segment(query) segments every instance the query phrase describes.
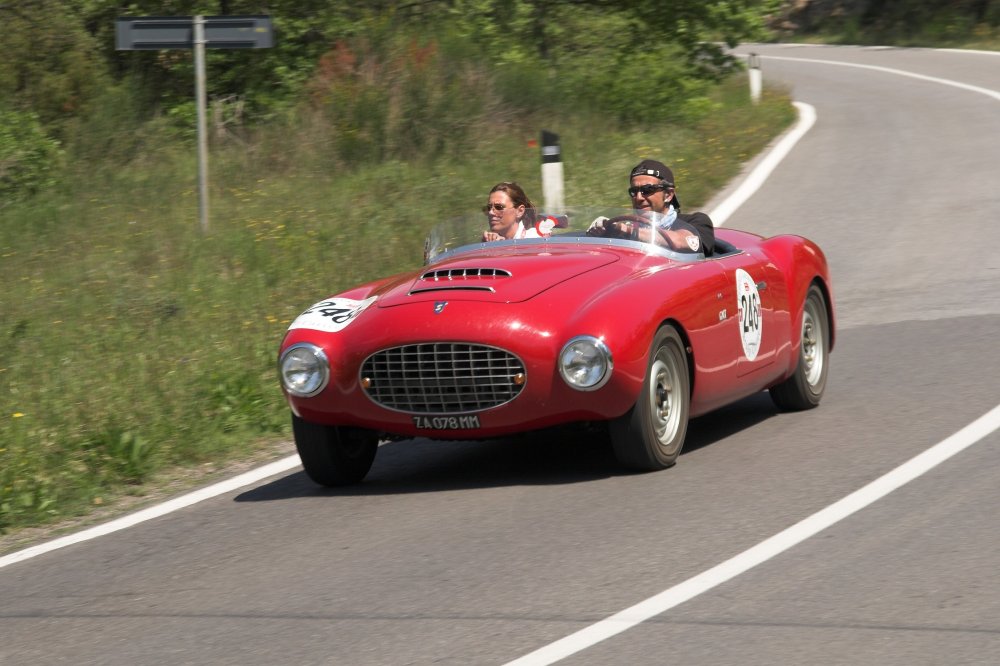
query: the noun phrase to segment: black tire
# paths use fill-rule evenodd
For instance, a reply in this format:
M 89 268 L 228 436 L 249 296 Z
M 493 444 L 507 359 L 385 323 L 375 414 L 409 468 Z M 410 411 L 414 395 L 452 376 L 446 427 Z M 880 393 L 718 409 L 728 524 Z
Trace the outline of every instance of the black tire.
M 362 429 L 322 425 L 305 421 L 292 414 L 293 432 L 297 450 L 307 475 L 318 484 L 331 487 L 353 484 L 362 480 L 371 468 L 378 446 L 378 438 L 375 432 Z
M 815 284 L 810 287 L 804 303 L 799 357 L 796 369 L 789 378 L 769 389 L 771 397 L 778 408 L 787 411 L 798 411 L 812 408 L 818 405 L 824 392 L 829 367 L 830 325 L 825 299 L 820 288 Z
M 665 326 L 658 331 L 653 341 L 644 384 L 635 405 L 626 414 L 610 423 L 611 440 L 616 458 L 624 467 L 639 471 L 652 471 L 664 469 L 674 465 L 683 447 L 689 418 L 690 400 L 690 383 L 687 357 L 684 344 L 677 331 L 672 326 Z

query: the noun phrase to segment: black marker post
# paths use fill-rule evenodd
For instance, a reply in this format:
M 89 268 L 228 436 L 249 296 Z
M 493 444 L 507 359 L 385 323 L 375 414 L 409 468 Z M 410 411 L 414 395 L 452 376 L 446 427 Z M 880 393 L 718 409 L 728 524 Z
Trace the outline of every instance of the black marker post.
M 564 213 L 563 186 L 563 167 L 559 144 L 558 135 L 542 129 L 541 154 L 542 187 L 545 204 L 545 212 L 558 215 Z

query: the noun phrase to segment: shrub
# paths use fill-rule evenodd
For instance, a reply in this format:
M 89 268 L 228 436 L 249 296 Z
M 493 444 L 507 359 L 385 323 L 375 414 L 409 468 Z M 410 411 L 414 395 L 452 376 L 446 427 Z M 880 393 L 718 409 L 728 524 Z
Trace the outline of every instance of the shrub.
M 51 183 L 51 175 L 60 156 L 59 143 L 48 137 L 43 130 L 36 115 L 30 113 L 0 109 L 0 208 L 16 199 L 24 197 Z
M 503 112 L 499 97 L 492 91 L 491 78 L 482 67 L 472 63 L 455 64 L 442 56 L 439 41 L 432 39 L 421 43 L 413 39 L 396 39 L 379 43 L 357 40 L 339 42 L 323 57 L 307 87 L 307 105 L 302 112 L 314 125 L 314 136 L 330 138 L 320 148 L 333 163 L 370 164 L 393 160 L 431 159 L 458 152 L 490 122 L 497 122 Z

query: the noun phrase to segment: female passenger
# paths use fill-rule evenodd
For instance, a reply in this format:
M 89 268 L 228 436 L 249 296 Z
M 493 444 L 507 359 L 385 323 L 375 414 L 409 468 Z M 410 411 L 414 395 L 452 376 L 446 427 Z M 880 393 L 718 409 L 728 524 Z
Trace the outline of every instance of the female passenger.
M 500 182 L 490 190 L 488 204 L 483 208 L 490 228 L 483 232 L 483 241 L 489 241 L 525 238 L 538 238 L 539 235 L 535 228 L 535 212 L 534 207 L 521 187 L 516 182 Z

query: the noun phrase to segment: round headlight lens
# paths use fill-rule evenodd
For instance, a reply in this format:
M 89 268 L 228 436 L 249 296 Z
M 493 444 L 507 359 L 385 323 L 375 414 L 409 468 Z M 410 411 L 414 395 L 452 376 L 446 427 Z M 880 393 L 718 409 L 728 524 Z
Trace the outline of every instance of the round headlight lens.
M 325 353 L 318 346 L 308 343 L 298 343 L 288 348 L 280 357 L 279 366 L 282 384 L 287 392 L 298 397 L 311 397 L 322 391 L 326 386 L 329 379 L 329 363 Z
M 564 380 L 572 388 L 585 391 L 594 390 L 604 385 L 610 377 L 614 365 L 610 351 L 603 341 L 592 336 L 579 336 L 569 341 L 563 348 L 559 356 L 559 371 Z

